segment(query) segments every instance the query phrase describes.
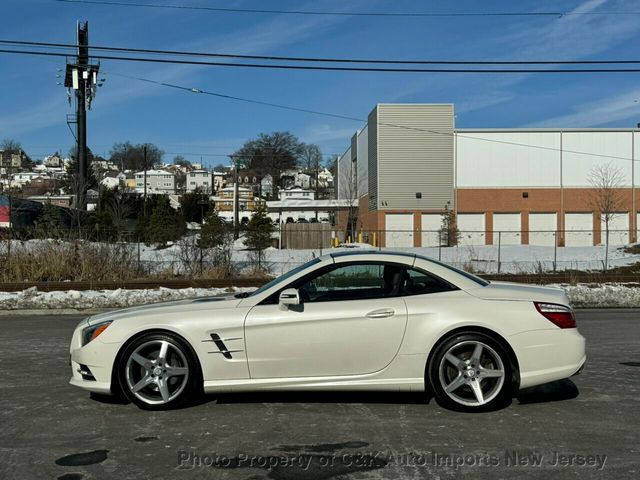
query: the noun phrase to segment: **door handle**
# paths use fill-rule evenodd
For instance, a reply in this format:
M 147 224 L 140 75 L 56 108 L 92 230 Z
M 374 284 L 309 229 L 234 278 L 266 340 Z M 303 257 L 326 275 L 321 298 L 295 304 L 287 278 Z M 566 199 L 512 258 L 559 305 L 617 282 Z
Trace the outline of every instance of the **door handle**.
M 387 318 L 393 316 L 395 312 L 393 309 L 379 309 L 370 312 L 365 315 L 369 318 Z

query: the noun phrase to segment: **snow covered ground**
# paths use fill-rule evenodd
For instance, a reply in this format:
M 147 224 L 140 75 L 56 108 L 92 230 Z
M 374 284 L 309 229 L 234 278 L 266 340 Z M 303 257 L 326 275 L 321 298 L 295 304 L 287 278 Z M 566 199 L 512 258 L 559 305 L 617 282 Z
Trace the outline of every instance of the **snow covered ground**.
M 515 245 L 502 245 L 499 250 L 497 245 L 463 245 L 454 247 L 436 247 L 388 249 L 416 253 L 440 260 L 463 269 L 480 273 L 534 273 L 547 272 L 555 270 L 602 270 L 605 253 L 605 246 L 566 247 Z M 143 263 L 146 271 L 179 273 L 183 271 L 181 249 L 180 243 L 173 244 L 166 248 L 160 249 L 142 244 L 128 244 L 136 261 Z M 277 276 L 315 257 L 334 251 L 373 248 L 366 244 L 352 244 L 339 248 L 299 250 L 269 248 L 265 253 L 266 262 L 272 275 Z M 609 268 L 634 264 L 640 262 L 640 255 L 633 255 L 624 252 L 624 246 L 613 245 L 609 247 Z M 240 273 L 245 272 L 251 267 L 250 252 L 244 249 L 243 241 L 241 237 L 233 246 L 232 261 Z M 52 242 L 52 240 L 31 240 L 26 242 L 12 241 L 12 252 L 37 248 L 38 242 Z M 7 242 L 0 242 L 0 254 L 6 251 Z
M 75 290 L 46 292 L 38 291 L 36 287 L 31 288 L 18 292 L 0 292 L 0 310 L 25 310 L 74 309 L 81 310 L 111 308 L 121 308 L 159 302 L 220 295 L 229 295 L 240 292 L 254 290 L 254 288 L 194 288 L 172 289 L 161 287 L 157 289 L 141 289 L 93 290 L 79 291 Z
M 0 292 L 0 310 L 49 310 L 70 309 L 83 310 L 126 307 L 158 302 L 208 296 L 221 295 L 253 290 L 253 288 L 235 288 L 231 289 L 211 288 L 207 289 L 201 288 L 170 289 L 165 288 L 142 290 L 105 290 L 40 292 L 34 287 L 18 292 Z M 593 307 L 602 308 L 625 307 L 640 307 L 640 287 L 628 287 L 622 284 L 605 284 L 601 285 L 579 284 L 574 286 L 562 284 L 563 285 L 552 285 L 565 289 L 574 307 Z

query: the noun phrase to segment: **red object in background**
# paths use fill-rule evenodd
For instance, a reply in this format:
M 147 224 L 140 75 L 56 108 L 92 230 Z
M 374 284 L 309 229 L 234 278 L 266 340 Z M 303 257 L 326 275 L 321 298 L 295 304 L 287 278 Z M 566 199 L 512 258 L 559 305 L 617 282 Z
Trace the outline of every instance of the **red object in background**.
M 8 226 L 10 222 L 9 215 L 10 211 L 9 210 L 9 202 L 8 197 L 4 196 L 0 196 L 0 226 Z

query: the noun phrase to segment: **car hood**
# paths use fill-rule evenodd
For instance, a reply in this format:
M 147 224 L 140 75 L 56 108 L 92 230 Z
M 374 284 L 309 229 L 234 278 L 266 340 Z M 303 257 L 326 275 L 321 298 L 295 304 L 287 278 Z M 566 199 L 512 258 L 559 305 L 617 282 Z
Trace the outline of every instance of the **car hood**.
M 506 300 L 547 302 L 565 305 L 569 305 L 569 301 L 563 289 L 556 287 L 545 287 L 506 282 L 496 282 L 492 281 L 489 285 L 468 291 L 471 295 L 488 300 Z
M 234 308 L 240 303 L 241 299 L 236 298 L 232 295 L 226 295 L 224 296 L 198 297 L 189 299 L 174 301 L 154 303 L 107 312 L 89 317 L 86 322 L 89 325 L 105 321 L 114 321 L 123 318 L 138 317 L 136 316 L 147 315 L 156 311 L 164 313 L 178 313 L 187 310 L 191 312 L 200 309 L 205 309 L 209 311 L 215 309 Z

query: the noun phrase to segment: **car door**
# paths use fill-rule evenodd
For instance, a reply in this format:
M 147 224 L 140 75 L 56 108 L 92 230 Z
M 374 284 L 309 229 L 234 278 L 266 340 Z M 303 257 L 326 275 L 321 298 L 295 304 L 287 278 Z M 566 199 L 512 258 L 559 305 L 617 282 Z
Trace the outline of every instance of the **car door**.
M 406 303 L 397 295 L 397 284 L 402 266 L 377 262 L 353 262 L 333 265 L 282 288 L 297 287 L 302 303 L 288 308 L 278 304 L 276 294 L 252 308 L 245 319 L 245 336 L 251 378 L 315 377 L 328 376 L 358 375 L 376 372 L 383 369 L 394 359 L 401 345 L 407 321 Z

